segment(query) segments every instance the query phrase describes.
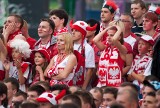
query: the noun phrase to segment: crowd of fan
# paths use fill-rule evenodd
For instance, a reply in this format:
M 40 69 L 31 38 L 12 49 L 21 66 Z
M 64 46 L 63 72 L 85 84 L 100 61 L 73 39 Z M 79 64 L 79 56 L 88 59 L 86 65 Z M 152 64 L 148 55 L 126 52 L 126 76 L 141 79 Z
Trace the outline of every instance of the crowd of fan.
M 68 15 L 65 10 L 61 9 L 51 10 L 49 14 L 49 18 L 42 18 L 38 27 L 38 32 L 39 40 L 37 41 L 29 35 L 27 22 L 20 16 L 15 14 L 9 15 L 0 31 L 0 108 L 160 108 L 160 57 L 160 28 L 160 20 L 158 20 L 158 15 L 160 15 L 160 7 L 152 4 L 147 8 L 145 4 L 142 0 L 133 0 L 131 3 L 131 13 L 119 13 L 119 9 L 115 2 L 111 0 L 105 0 L 101 10 L 100 22 L 94 19 L 89 19 L 85 21 L 76 21 L 72 20 L 68 24 Z

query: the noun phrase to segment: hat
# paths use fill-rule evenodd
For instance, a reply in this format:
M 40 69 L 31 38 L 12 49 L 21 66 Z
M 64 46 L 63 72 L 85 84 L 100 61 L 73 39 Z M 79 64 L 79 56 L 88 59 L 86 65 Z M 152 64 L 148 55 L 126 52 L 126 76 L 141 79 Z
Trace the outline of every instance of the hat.
M 63 90 L 56 96 L 53 94 L 49 92 L 45 92 L 40 95 L 36 100 L 39 102 L 49 102 L 54 105 L 58 104 L 58 100 L 61 99 L 65 94 L 66 96 L 66 90 L 65 89 Z
M 87 31 L 91 31 L 96 30 L 97 24 L 96 24 L 92 27 L 89 26 L 86 22 L 82 21 L 76 21 L 73 25 L 73 20 L 71 20 L 70 23 L 70 27 L 73 29 L 75 29 L 82 33 L 83 36 L 86 36 Z
M 148 35 L 145 35 L 141 36 L 140 40 L 141 39 L 152 45 L 154 45 L 154 41 L 152 37 Z
M 117 7 L 117 5 L 115 4 L 116 3 L 111 0 L 105 0 L 103 4 L 102 8 L 108 8 L 112 14 L 113 13 L 116 11 Z
M 21 39 L 13 39 L 10 44 L 9 46 L 12 48 L 14 48 L 24 55 L 25 58 L 29 58 L 31 53 L 30 45 L 25 41 Z
M 53 105 L 56 105 L 57 103 L 56 96 L 51 93 L 47 92 L 45 92 L 41 94 L 36 100 L 39 102 L 49 102 Z
M 145 86 L 148 86 L 152 88 L 156 91 L 160 89 L 160 82 L 156 81 L 150 81 L 150 82 L 146 80 L 144 80 L 143 83 Z
M 153 12 L 159 15 L 160 15 L 160 7 L 156 6 L 153 4 L 151 4 L 148 10 L 149 12 Z
M 48 51 L 46 50 L 48 49 L 42 48 L 38 48 L 40 49 L 33 50 L 33 53 L 39 52 L 43 54 L 49 63 L 50 59 L 50 55 Z

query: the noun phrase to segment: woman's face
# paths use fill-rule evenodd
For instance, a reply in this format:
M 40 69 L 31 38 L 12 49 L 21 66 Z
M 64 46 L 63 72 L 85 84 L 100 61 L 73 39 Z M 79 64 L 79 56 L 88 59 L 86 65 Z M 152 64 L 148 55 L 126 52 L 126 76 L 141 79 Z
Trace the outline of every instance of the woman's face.
M 39 66 L 43 65 L 46 61 L 44 57 L 42 57 L 42 55 L 38 52 L 36 52 L 35 55 L 34 60 L 35 64 Z
M 14 48 L 12 50 L 12 55 L 13 61 L 16 60 L 21 60 L 23 55 L 23 54 L 19 52 L 19 51 Z
M 107 42 L 110 44 L 112 44 L 112 38 L 116 32 L 115 30 L 109 30 L 107 31 L 108 35 L 107 38 Z
M 61 35 L 60 34 L 57 38 L 57 44 L 58 50 L 64 50 L 65 48 L 65 41 L 63 36 Z

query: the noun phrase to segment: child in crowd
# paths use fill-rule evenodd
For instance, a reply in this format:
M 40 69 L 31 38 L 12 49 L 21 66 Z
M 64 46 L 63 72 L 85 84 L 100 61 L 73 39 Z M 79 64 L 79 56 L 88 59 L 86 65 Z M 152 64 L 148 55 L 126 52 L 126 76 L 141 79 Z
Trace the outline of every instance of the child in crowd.
M 102 51 L 99 62 L 99 67 L 98 72 L 99 80 L 97 86 L 100 87 L 105 86 L 109 86 L 118 87 L 122 82 L 122 69 L 124 66 L 124 62 L 127 51 L 126 47 L 123 44 L 123 30 L 124 26 L 122 22 L 120 21 L 113 21 L 111 25 L 107 28 L 105 29 L 96 36 L 93 40 L 94 42 L 101 51 Z M 106 32 L 108 33 L 107 40 L 106 39 L 104 44 L 101 40 L 103 36 Z
M 150 52 L 152 49 L 152 47 L 154 43 L 154 41 L 152 37 L 148 35 L 143 35 L 140 39 L 138 45 L 138 50 L 139 54 L 137 55 L 136 56 L 133 61 L 132 64 L 131 68 L 128 73 L 128 80 L 130 81 L 134 81 L 132 82 L 141 88 L 143 87 L 142 83 L 145 77 L 146 76 L 151 75 L 151 68 L 152 58 L 150 56 Z
M 10 46 L 12 49 L 12 57 L 13 61 L 11 62 L 4 62 L 4 67 L 6 72 L 5 75 L 6 78 L 11 77 L 13 77 L 17 79 L 18 81 L 19 79 L 20 86 L 20 90 L 25 91 L 26 91 L 26 83 L 31 83 L 31 80 L 27 79 L 30 77 L 28 77 L 30 72 L 30 63 L 28 62 L 24 62 L 24 59 L 31 57 L 30 56 L 31 51 L 30 48 L 29 44 L 25 41 L 20 39 L 15 39 L 10 42 Z
M 50 60 L 50 55 L 47 50 L 43 48 L 40 48 L 37 50 L 32 51 L 34 52 L 34 60 L 35 64 L 32 69 L 32 80 L 33 80 L 32 84 L 34 84 L 39 81 L 45 81 L 44 72 L 47 67 Z

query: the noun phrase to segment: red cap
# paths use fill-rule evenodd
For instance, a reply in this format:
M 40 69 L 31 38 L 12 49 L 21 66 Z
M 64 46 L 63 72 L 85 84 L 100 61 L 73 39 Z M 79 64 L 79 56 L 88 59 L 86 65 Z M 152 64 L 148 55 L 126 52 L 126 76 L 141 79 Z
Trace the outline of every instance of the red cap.
M 50 61 L 50 55 L 48 51 L 46 50 L 48 49 L 42 48 L 38 48 L 40 49 L 33 50 L 33 53 L 39 52 L 44 55 L 48 62 Z
M 111 0 L 106 0 L 106 2 L 105 0 L 102 8 L 108 8 L 112 14 L 113 13 L 116 11 L 117 7 L 117 5 L 115 4 L 116 3 Z

